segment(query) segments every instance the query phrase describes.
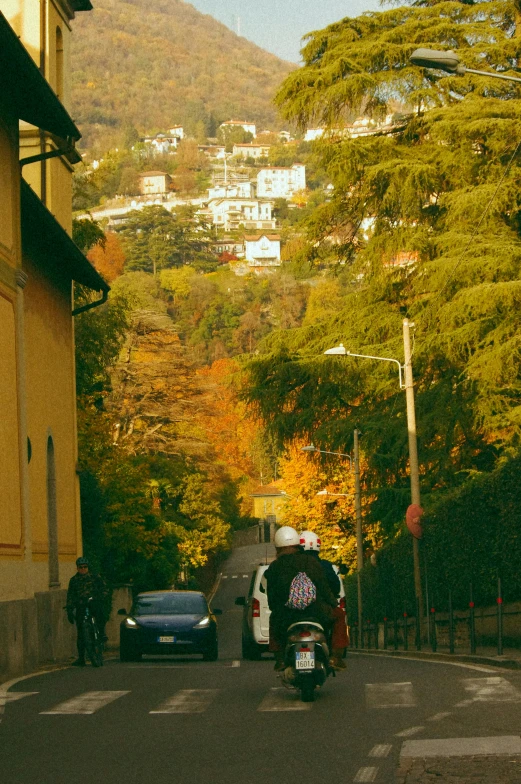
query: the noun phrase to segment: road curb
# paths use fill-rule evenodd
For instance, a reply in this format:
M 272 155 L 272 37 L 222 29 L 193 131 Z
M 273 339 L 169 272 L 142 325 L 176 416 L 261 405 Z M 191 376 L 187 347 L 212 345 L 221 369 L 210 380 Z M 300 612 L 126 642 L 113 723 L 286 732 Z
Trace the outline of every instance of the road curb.
M 348 654 L 362 654 L 421 660 L 427 660 L 479 664 L 483 664 L 499 668 L 508 669 L 521 669 L 521 660 L 513 659 L 509 659 L 505 657 L 491 657 L 468 654 L 453 654 L 424 651 L 396 651 L 369 649 L 354 649 L 348 648 Z
M 220 572 L 217 576 L 217 577 L 213 586 L 207 598 L 208 604 L 210 605 L 213 600 L 218 589 L 221 581 L 222 576 L 222 572 Z

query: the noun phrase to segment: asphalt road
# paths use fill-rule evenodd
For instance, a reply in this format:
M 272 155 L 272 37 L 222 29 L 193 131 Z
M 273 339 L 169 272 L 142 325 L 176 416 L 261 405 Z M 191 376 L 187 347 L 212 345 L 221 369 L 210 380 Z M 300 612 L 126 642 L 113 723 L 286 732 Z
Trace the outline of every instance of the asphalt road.
M 236 597 L 246 593 L 253 567 L 266 555 L 263 546 L 239 548 L 226 564 L 212 605 L 224 611 L 219 625 L 220 657 L 216 663 L 204 663 L 197 658 L 146 658 L 140 663 L 107 662 L 103 668 L 68 668 L 18 681 L 0 699 L 1 720 L 0 729 L 1 768 L 0 781 L 10 784 L 183 784 L 202 781 L 211 784 L 301 784 L 302 780 L 323 784 L 371 781 L 392 783 L 403 744 L 412 740 L 490 737 L 489 748 L 501 748 L 500 736 L 520 735 L 521 673 L 471 665 L 459 665 L 349 653 L 347 671 L 328 681 L 313 704 L 301 704 L 297 694 L 280 687 L 270 658 L 257 662 L 240 661 L 240 609 L 233 604 Z

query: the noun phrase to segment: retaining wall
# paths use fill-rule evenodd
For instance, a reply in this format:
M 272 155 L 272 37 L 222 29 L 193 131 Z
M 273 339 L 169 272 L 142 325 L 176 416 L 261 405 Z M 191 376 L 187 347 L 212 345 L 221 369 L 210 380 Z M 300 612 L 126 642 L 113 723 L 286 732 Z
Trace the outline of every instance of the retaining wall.
M 49 664 L 66 663 L 77 656 L 76 643 L 76 626 L 68 623 L 64 608 L 66 601 L 66 589 L 36 593 L 35 598 L 0 602 L 0 682 L 33 672 Z M 124 607 L 130 609 L 132 598 L 128 587 L 114 589 L 112 596 L 112 612 L 107 626 L 108 648 L 119 648 L 119 625 L 122 618 L 117 616 L 117 610 Z

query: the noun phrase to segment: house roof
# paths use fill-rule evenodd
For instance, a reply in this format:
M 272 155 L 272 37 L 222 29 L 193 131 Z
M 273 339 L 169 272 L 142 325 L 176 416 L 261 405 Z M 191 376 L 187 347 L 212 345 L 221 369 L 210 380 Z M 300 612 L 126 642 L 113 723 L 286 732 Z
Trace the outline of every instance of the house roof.
M 171 176 L 167 173 L 162 171 L 147 171 L 149 172 L 144 172 L 139 175 L 140 177 L 141 178 L 153 176 L 165 176 L 169 177 Z
M 18 118 L 64 139 L 80 140 L 81 134 L 59 99 L 43 76 L 14 31 L 4 15 L 0 11 L 0 80 L 2 99 Z
M 250 121 L 230 120 L 222 123 L 221 125 L 255 125 L 255 123 Z
M 267 485 L 258 487 L 251 495 L 252 497 L 273 496 L 284 496 L 286 495 L 281 489 L 274 485 Z
M 268 240 L 277 241 L 281 239 L 280 235 L 272 234 L 261 233 L 256 235 L 245 235 L 244 240 L 248 242 L 254 242 L 259 240 L 263 237 L 267 238 Z
M 107 292 L 111 289 L 101 276 L 87 259 L 62 227 L 26 182 L 22 178 L 21 183 L 21 214 L 22 250 L 33 258 L 42 259 L 48 267 L 60 273 L 64 278 L 75 281 L 93 290 Z

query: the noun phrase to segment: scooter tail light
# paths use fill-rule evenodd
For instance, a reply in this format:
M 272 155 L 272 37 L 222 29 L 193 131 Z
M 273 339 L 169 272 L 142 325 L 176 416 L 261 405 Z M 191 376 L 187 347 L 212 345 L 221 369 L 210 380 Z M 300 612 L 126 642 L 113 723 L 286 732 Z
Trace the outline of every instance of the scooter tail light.
M 339 607 L 343 610 L 347 609 L 346 608 L 346 601 L 345 597 L 342 597 L 339 602 Z
M 252 615 L 255 619 L 256 618 L 260 617 L 260 603 L 258 599 L 254 598 L 252 601 Z
M 309 637 L 311 633 L 309 629 L 308 631 L 307 629 L 299 632 L 299 636 L 300 638 L 304 638 Z

